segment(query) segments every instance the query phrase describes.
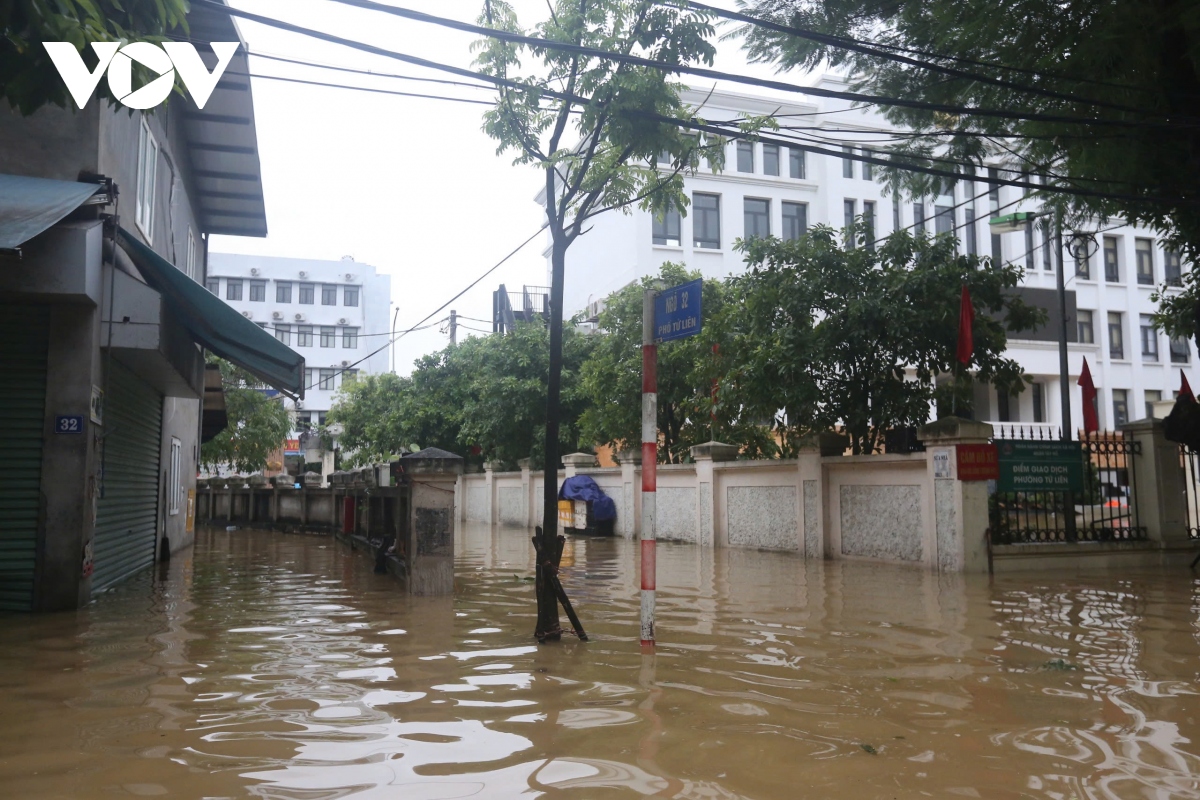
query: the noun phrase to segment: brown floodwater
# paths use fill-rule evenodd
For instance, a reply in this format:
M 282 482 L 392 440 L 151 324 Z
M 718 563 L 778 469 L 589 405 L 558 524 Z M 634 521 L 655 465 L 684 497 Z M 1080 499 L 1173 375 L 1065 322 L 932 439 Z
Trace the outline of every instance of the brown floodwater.
M 177 555 L 169 567 L 133 579 L 75 614 L 0 617 L 0 796 L 16 798 L 402 798 L 406 800 L 537 797 L 620 798 L 1151 798 L 1200 797 L 1200 584 L 1182 562 L 1164 570 L 964 578 L 880 565 L 804 561 L 788 554 L 659 545 L 658 652 L 644 656 L 639 646 L 636 547 L 619 539 L 572 539 L 564 555 L 564 580 L 593 640 L 535 647 L 530 545 L 525 531 L 472 526 L 460 533 L 454 598 L 409 598 L 390 577 L 372 574 L 372 560 L 327 538 L 244 531 L 201 531 L 195 548 Z

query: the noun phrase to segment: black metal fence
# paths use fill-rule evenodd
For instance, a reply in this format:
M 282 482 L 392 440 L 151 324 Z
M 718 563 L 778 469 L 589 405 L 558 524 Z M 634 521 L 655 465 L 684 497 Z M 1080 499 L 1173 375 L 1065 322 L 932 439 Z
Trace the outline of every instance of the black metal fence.
M 1186 522 L 1189 539 L 1193 541 L 1200 541 L 1200 451 L 1194 450 L 1185 445 L 1179 445 L 1181 467 L 1184 475 L 1185 497 L 1185 504 L 1187 511 L 1187 517 Z
M 1140 444 L 1124 432 L 1102 432 L 1084 436 L 1080 438 L 1083 480 L 1081 491 L 1038 491 L 994 492 L 990 497 L 989 513 L 992 543 L 1000 544 L 1061 543 L 1144 540 L 1148 538 L 1147 528 L 1140 523 L 1135 502 L 1137 490 L 1133 456 L 1140 452 Z M 1058 439 L 1050 428 L 1003 425 L 995 428 L 994 441 L 1054 441 Z

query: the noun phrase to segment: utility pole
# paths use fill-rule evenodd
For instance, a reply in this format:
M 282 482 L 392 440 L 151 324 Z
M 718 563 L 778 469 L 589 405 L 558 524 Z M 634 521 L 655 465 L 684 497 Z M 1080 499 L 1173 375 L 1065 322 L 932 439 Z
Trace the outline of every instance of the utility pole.
M 450 312 L 449 323 L 449 327 L 450 341 L 451 345 L 456 345 L 457 341 L 457 315 L 456 310 L 452 309 Z
M 391 352 L 391 370 L 394 375 L 396 373 L 395 360 L 396 323 L 399 311 L 398 305 L 393 315 L 391 330 L 392 335 L 389 344 L 389 348 Z
M 1062 423 L 1062 438 L 1068 442 L 1074 438 L 1071 416 L 1068 353 L 1068 328 L 1062 234 L 1062 212 L 1056 212 L 1054 222 L 1055 228 L 1054 241 L 1057 252 L 1057 290 L 1060 319 L 1060 324 L 1058 333 L 1061 411 Z
M 655 641 L 654 629 L 656 597 L 656 470 L 658 436 L 657 421 L 657 348 L 654 329 L 655 301 L 660 292 L 656 288 L 646 287 L 643 294 L 642 380 L 643 384 L 642 402 L 641 525 L 641 563 L 640 642 L 643 648 L 653 648 Z

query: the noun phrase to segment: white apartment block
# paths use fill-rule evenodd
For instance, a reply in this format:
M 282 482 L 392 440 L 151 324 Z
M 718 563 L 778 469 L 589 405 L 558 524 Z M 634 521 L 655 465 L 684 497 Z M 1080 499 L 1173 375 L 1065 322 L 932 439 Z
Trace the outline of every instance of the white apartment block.
M 1037 332 L 1009 335 L 1009 355 L 1022 364 L 1034 383 L 1019 396 L 1002 396 L 989 386 L 977 386 L 973 412 L 978 420 L 1048 427 L 1057 433 L 1061 421 L 1055 258 L 1042 227 L 993 237 L 987 224 L 990 216 L 1039 210 L 1020 187 L 994 187 L 964 178 L 935 198 L 893 198 L 876 179 L 879 171 L 861 162 L 769 144 L 730 141 L 724 169 L 718 173 L 704 167 L 684 181 L 691 203 L 686 216 L 672 215 L 657 221 L 648 211 L 608 212 L 592 220 L 592 230 L 575 242 L 567 253 L 564 316 L 587 310 L 592 317 L 609 294 L 645 275 L 656 274 L 663 261 L 682 262 L 711 279 L 745 272 L 743 256 L 732 248 L 736 239 L 758 234 L 794 238 L 818 223 L 841 229 L 856 215 L 872 217 L 878 238 L 900 228 L 938 233 L 954 230 L 963 252 L 996 256 L 1026 267 L 1022 290 L 1027 300 L 1049 310 L 1049 323 Z M 1197 386 L 1195 347 L 1187 340 L 1170 341 L 1150 327 L 1151 293 L 1159 285 L 1178 286 L 1184 263 L 1157 241 L 1152 231 L 1111 221 L 1093 226 L 1095 253 L 1081 262 L 1064 252 L 1069 324 L 1069 365 L 1073 426 L 1082 427 L 1082 403 L 1077 383 L 1085 356 L 1097 385 L 1101 428 L 1148 416 L 1152 402 L 1171 399 L 1179 387 L 1181 367 Z M 782 126 L 804 127 L 804 134 L 822 137 L 821 147 L 835 151 L 871 149 L 871 143 L 887 141 L 894 128 L 871 110 L 852 109 L 843 101 L 769 98 L 719 91 L 713 93 L 690 91 L 684 97 L 711 121 L 774 113 Z M 817 86 L 846 90 L 847 84 L 838 77 L 826 76 Z M 1020 167 L 997 163 L 1003 177 L 1020 178 Z
M 357 375 L 382 373 L 389 370 L 390 275 L 379 274 L 373 266 L 356 262 L 350 256 L 334 261 L 209 253 L 206 288 L 305 358 L 306 395 L 294 409 L 298 433 L 324 422 L 338 390 Z

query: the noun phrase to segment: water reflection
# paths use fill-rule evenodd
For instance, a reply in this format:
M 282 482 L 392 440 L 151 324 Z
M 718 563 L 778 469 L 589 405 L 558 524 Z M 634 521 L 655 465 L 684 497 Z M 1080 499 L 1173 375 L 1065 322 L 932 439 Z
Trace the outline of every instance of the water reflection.
M 620 539 L 574 539 L 565 576 L 594 641 L 538 648 L 529 641 L 534 618 L 528 538 L 524 532 L 471 527 L 460 533 L 455 598 L 410 598 L 368 561 L 323 538 L 210 530 L 165 572 L 144 575 L 76 614 L 0 618 L 0 773 L 7 797 L 63 797 L 463 798 L 531 796 L 720 798 L 867 797 L 1167 798 L 1199 796 L 1197 664 L 1200 653 L 1200 584 L 1181 571 L 980 579 L 864 564 L 806 562 L 782 554 L 659 547 L 659 649 L 650 657 L 639 651 L 635 548 Z

